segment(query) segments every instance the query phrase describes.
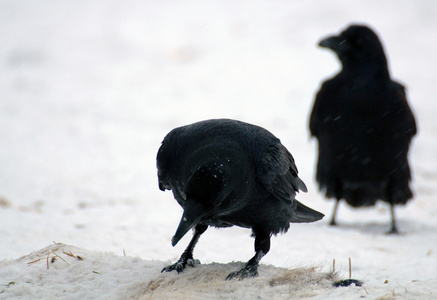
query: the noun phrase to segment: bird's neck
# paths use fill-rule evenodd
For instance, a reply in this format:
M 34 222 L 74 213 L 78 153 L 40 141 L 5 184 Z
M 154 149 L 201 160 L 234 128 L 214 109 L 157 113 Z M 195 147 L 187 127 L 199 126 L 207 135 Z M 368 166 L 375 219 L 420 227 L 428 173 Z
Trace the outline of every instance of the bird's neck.
M 354 78 L 363 78 L 363 79 L 367 78 L 370 80 L 376 80 L 380 82 L 384 82 L 391 79 L 388 71 L 387 64 L 381 63 L 382 62 L 376 63 L 372 63 L 364 62 L 362 63 L 357 63 L 351 64 L 349 63 L 343 64 L 342 74 L 347 78 L 353 79 Z

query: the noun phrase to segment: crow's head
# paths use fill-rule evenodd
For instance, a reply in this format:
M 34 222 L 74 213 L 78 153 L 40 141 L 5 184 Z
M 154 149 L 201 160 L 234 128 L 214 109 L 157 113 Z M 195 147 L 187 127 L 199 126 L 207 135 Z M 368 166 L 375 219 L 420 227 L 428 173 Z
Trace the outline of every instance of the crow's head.
M 200 166 L 195 170 L 187 182 L 185 191 L 186 199 L 180 204 L 184 207 L 184 212 L 177 230 L 172 240 L 172 244 L 173 246 L 193 227 L 203 220 L 207 219 L 217 211 L 224 198 L 224 191 L 226 188 L 225 178 L 222 169 L 222 164 L 214 162 L 212 163 Z
M 338 56 L 344 67 L 352 64 L 356 66 L 360 66 L 368 64 L 385 65 L 387 64 L 384 52 L 383 47 L 377 35 L 369 27 L 361 25 L 351 25 L 343 31 L 338 36 L 330 36 L 321 40 L 319 44 L 320 47 L 328 48 L 334 51 Z

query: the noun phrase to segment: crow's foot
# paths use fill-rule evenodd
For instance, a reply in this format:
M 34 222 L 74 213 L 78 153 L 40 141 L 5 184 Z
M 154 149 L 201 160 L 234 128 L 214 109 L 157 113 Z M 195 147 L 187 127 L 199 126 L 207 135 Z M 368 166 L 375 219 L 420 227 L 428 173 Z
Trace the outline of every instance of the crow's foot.
M 393 235 L 399 234 L 399 232 L 396 226 L 392 226 L 390 230 L 385 233 L 388 234 L 395 234 Z
M 249 264 L 242 268 L 241 270 L 230 273 L 226 278 L 226 280 L 230 280 L 235 279 L 241 280 L 252 277 L 257 277 L 258 275 L 258 265 L 249 265 Z
M 183 255 L 177 262 L 171 265 L 164 267 L 161 272 L 169 272 L 175 270 L 179 273 L 183 271 L 187 265 L 193 267 L 194 267 L 201 264 L 199 260 L 197 259 L 193 259 L 192 257 L 188 258 L 185 258 Z

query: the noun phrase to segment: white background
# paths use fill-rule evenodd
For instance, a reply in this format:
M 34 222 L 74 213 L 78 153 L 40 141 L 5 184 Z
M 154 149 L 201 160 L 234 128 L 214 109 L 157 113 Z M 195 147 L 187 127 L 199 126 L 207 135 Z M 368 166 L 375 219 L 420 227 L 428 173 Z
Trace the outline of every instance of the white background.
M 437 203 L 436 199 L 437 103 L 434 90 L 437 82 L 437 2 L 433 1 L 221 1 L 39 1 L 1 0 L 0 5 L 0 293 L 0 298 L 33 296 L 49 299 L 49 286 L 67 285 L 82 289 L 84 282 L 59 278 L 41 262 L 37 271 L 18 258 L 57 242 L 75 246 L 88 257 L 115 255 L 108 269 L 113 270 L 125 255 L 150 267 L 138 270 L 146 283 L 166 264 L 177 259 L 189 241 L 189 234 L 173 249 L 170 243 L 182 211 L 170 192 L 164 193 L 158 190 L 155 164 L 156 152 L 165 134 L 175 127 L 210 118 L 233 118 L 262 126 L 273 132 L 292 153 L 309 192 L 298 194 L 299 201 L 326 214 L 325 219 L 317 223 L 292 225 L 287 234 L 272 238 L 272 248 L 261 264 L 289 268 L 319 266 L 327 271 L 335 258 L 342 277 L 347 277 L 348 257 L 352 259 L 353 277 L 365 281 L 365 288 L 350 287 L 306 295 L 323 299 L 384 296 L 423 299 L 436 297 L 437 289 Z M 397 209 L 400 236 L 388 236 L 383 233 L 389 228 L 389 209 L 383 202 L 372 208 L 353 210 L 344 205 L 340 207 L 337 228 L 328 227 L 333 203 L 323 199 L 315 183 L 316 142 L 309 137 L 308 120 L 315 94 L 322 81 L 336 73 L 340 66 L 334 54 L 316 46 L 321 37 L 342 31 L 349 23 L 370 24 L 378 33 L 385 47 L 392 76 L 407 87 L 409 101 L 417 120 L 419 133 L 413 141 L 410 154 L 415 200 Z M 246 261 L 253 255 L 253 239 L 245 228 L 210 229 L 202 236 L 194 254 L 202 263 Z M 116 273 L 85 293 L 85 297 L 108 299 L 117 288 L 116 278 L 130 276 Z M 291 299 L 294 294 L 280 295 L 267 291 L 268 297 Z M 38 275 L 46 280 L 41 289 L 35 288 Z M 218 298 L 219 294 L 209 287 L 209 297 Z M 238 297 L 231 292 L 224 297 Z M 23 286 L 29 287 L 23 296 Z

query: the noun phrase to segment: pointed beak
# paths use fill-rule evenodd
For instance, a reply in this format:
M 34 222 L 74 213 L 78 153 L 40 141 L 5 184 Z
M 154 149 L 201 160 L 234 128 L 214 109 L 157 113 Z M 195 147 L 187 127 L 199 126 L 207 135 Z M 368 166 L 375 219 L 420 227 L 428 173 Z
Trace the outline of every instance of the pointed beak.
M 323 48 L 327 48 L 330 49 L 339 55 L 346 52 L 350 51 L 352 49 L 350 43 L 349 45 L 348 41 L 338 36 L 330 36 L 320 41 L 318 45 Z
M 195 207 L 190 207 L 185 209 L 176 232 L 171 241 L 173 247 L 174 246 L 175 246 L 184 235 L 192 228 L 199 223 L 202 219 L 207 213 L 204 208 L 200 205 L 196 205 Z
M 320 41 L 318 45 L 321 47 L 335 50 L 336 49 L 340 46 L 341 42 L 338 38 L 337 36 L 330 36 Z

